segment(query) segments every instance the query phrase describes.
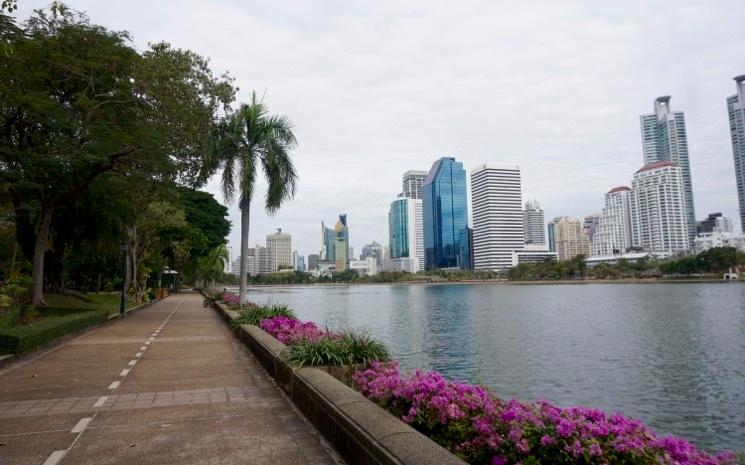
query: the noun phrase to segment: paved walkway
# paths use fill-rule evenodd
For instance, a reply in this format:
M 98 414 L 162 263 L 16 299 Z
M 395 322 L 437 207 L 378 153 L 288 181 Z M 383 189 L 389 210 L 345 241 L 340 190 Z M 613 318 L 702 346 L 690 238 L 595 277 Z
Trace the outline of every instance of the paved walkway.
M 302 419 L 213 310 L 203 308 L 201 294 L 186 293 L 172 296 L 132 315 L 84 334 L 37 358 L 0 371 L 0 464 L 33 465 L 78 464 L 179 464 L 332 464 L 336 463 L 322 446 L 314 429 Z

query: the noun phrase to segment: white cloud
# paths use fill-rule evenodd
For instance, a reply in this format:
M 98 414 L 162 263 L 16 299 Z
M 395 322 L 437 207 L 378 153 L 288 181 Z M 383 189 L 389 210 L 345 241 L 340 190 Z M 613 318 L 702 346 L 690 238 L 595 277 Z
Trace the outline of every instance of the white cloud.
M 211 58 L 217 71 L 229 70 L 241 88 L 240 97 L 245 100 L 252 89 L 265 90 L 271 111 L 288 115 L 295 123 L 300 145 L 294 157 L 302 180 L 297 198 L 272 218 L 263 214 L 259 191 L 252 211 L 251 244 L 264 242 L 263 236 L 278 227 L 294 234 L 295 246 L 302 254 L 315 253 L 320 246 L 320 221 L 335 222 L 337 213 L 348 212 L 352 243 L 356 250 L 369 241 L 387 242 L 387 206 L 400 190 L 400 176 L 408 169 L 428 169 L 439 156 L 453 155 L 468 169 L 483 161 L 515 161 L 523 167 L 523 196 L 540 200 L 549 217 L 564 214 L 580 216 L 601 209 L 604 193 L 614 186 L 627 184 L 642 162 L 638 114 L 652 112 L 653 100 L 660 95 L 673 95 L 672 107 L 686 112 L 697 217 L 717 210 L 736 217 L 736 195 L 725 99 L 735 91 L 732 76 L 743 73 L 745 6 L 737 0 L 714 2 L 409 2 L 386 1 L 370 2 L 210 1 L 69 1 L 70 6 L 88 12 L 93 21 L 111 28 L 130 30 L 138 47 L 161 39 Z M 238 248 L 238 208 L 231 206 L 234 229 L 230 240 Z M 44 2 L 26 1 L 21 2 L 21 17 Z M 218 194 L 215 181 L 209 189 Z

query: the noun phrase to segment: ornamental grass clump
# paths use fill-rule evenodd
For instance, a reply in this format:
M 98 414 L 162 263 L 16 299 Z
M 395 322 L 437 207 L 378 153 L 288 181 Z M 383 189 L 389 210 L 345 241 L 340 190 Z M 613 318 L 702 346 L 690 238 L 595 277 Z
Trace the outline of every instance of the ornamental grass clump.
M 296 319 L 294 312 L 287 305 L 281 304 L 275 304 L 260 306 L 250 303 L 244 306 L 237 317 L 232 324 L 239 325 L 245 324 L 259 326 L 262 320 L 280 316 Z
M 327 331 L 323 337 L 314 339 L 297 338 L 290 344 L 289 359 L 290 363 L 299 366 L 347 365 L 368 364 L 374 362 L 384 362 L 390 360 L 389 352 L 383 344 L 373 339 L 365 333 L 347 331 L 341 334 L 334 334 Z
M 610 415 L 599 410 L 581 407 L 561 408 L 544 401 L 526 403 L 515 400 L 503 401 L 481 386 L 445 380 L 440 373 L 419 371 L 402 376 L 396 363 L 382 364 L 377 362 L 353 375 L 353 384 L 361 393 L 469 463 L 489 465 L 524 464 L 571 464 L 698 465 L 735 465 L 737 457 L 728 451 L 713 456 L 699 450 L 683 439 L 671 437 L 659 437 L 640 421 L 617 414 Z

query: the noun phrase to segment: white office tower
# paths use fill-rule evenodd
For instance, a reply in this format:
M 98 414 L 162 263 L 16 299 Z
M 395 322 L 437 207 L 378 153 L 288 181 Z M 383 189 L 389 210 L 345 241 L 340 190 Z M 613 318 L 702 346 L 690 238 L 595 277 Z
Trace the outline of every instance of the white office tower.
M 520 170 L 517 165 L 501 163 L 484 163 L 471 170 L 471 191 L 473 214 L 473 253 L 475 270 L 495 270 L 504 271 L 513 266 L 513 252 L 524 248 L 524 233 Z
M 525 202 L 525 207 L 523 211 L 524 240 L 525 244 L 538 245 L 546 245 L 546 230 L 544 213 L 537 200 Z
M 391 271 L 402 271 L 414 273 L 424 269 L 423 225 L 422 220 L 422 200 L 402 197 L 391 202 L 389 213 L 389 239 L 390 265 Z
M 283 233 L 281 229 L 277 229 L 276 233 L 266 236 L 266 246 L 269 256 L 271 272 L 275 272 L 282 268 L 293 268 L 293 258 L 292 253 L 291 234 Z
M 605 195 L 605 206 L 600 216 L 598 225 L 590 242 L 590 256 L 608 256 L 622 254 L 632 245 L 631 241 L 630 188 L 626 186 L 621 186 L 613 189 Z
M 745 231 L 745 75 L 741 75 L 734 78 L 736 83 L 737 91 L 736 95 L 730 96 L 727 100 L 729 118 L 735 170 L 735 175 L 738 195 L 740 219 L 740 223 L 744 233 Z
M 696 237 L 696 225 L 694 204 L 684 112 L 670 110 L 670 96 L 663 96 L 655 99 L 654 113 L 640 116 L 644 161 L 645 165 L 664 161 L 672 162 L 680 167 L 682 179 L 682 187 L 684 195 L 684 206 L 686 214 L 686 225 L 689 243 Z
M 405 197 L 415 199 L 422 199 L 422 187 L 428 174 L 428 171 L 417 171 L 411 170 L 404 173 L 402 181 L 403 187 L 402 197 Z
M 635 173 L 632 181 L 631 206 L 632 244 L 654 254 L 671 255 L 675 253 L 688 251 L 691 245 L 689 240 L 682 171 L 678 165 L 669 161 L 647 164 Z
M 586 258 L 589 254 L 589 239 L 583 228 L 583 223 L 578 218 L 566 217 L 556 217 L 550 224 L 550 228 L 553 229 L 555 248 L 559 262 L 569 260 L 579 255 L 584 255 Z

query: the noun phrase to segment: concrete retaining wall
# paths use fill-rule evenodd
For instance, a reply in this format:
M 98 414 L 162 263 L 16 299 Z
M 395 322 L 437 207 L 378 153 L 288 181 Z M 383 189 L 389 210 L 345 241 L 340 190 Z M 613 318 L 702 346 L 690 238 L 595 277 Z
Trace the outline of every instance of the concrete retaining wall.
M 285 361 L 282 354 L 286 346 L 256 326 L 242 325 L 235 329 L 240 338 L 252 352 L 260 363 L 292 400 L 297 407 L 347 462 L 352 465 L 464 465 L 462 461 L 449 452 L 321 369 L 312 367 L 294 368 Z M 239 314 L 216 302 L 215 308 L 230 325 Z

